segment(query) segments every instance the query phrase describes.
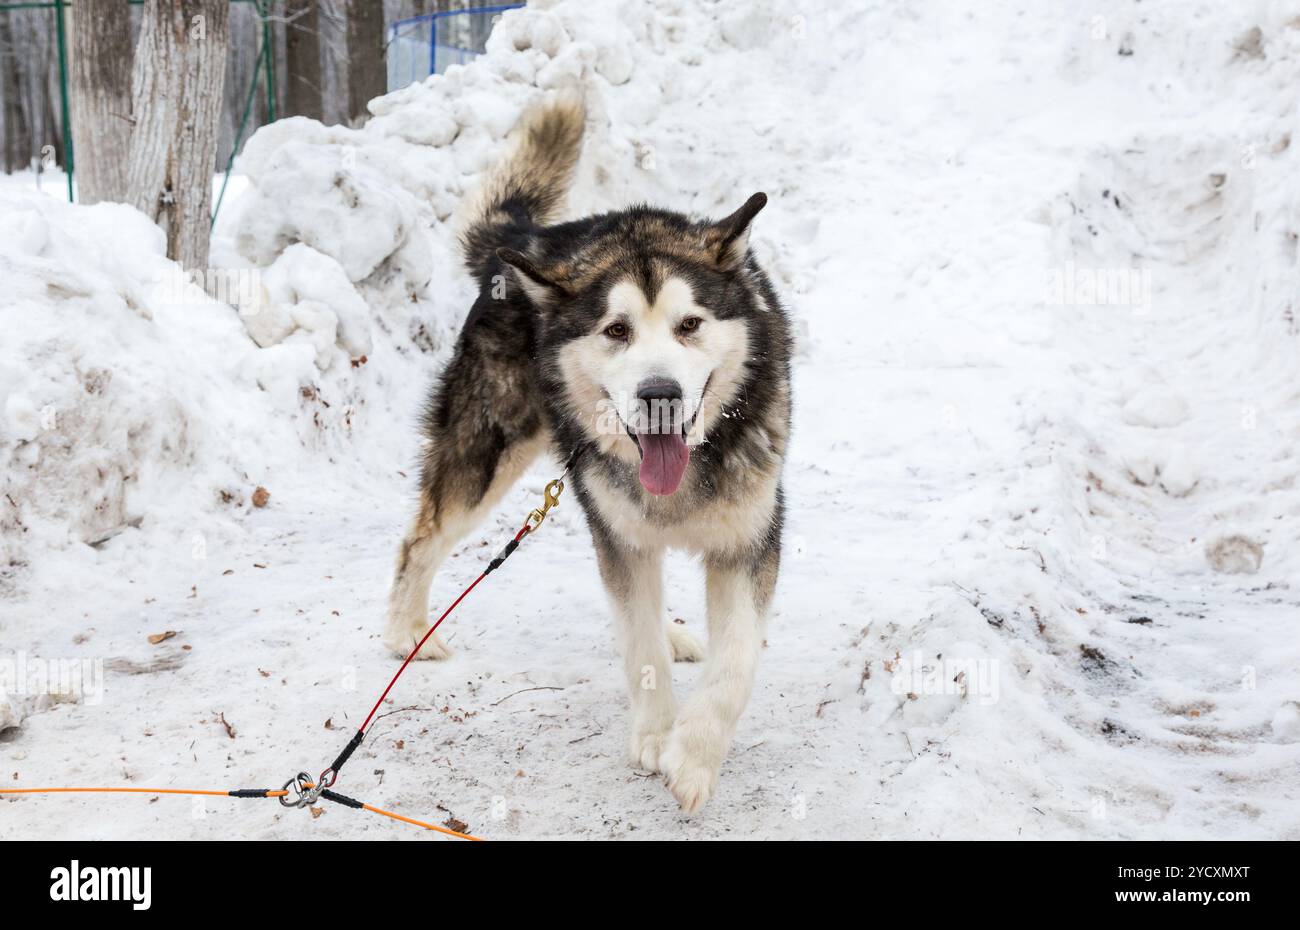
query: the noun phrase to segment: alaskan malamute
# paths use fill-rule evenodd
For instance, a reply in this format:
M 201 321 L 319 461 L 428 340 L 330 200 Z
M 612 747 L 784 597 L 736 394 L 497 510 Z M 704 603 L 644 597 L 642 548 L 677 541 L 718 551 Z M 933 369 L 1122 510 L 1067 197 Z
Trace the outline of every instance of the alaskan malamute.
M 630 761 L 636 767 L 660 772 L 684 811 L 695 812 L 710 798 L 738 720 L 751 693 L 767 612 L 778 572 L 783 511 L 781 479 L 791 414 L 788 322 L 775 292 L 747 246 L 750 223 L 767 201 L 760 192 L 724 220 L 704 220 L 644 205 L 551 226 L 565 198 L 581 148 L 585 116 L 581 102 L 566 98 L 534 109 L 516 132 L 513 153 L 492 173 L 466 221 L 462 247 L 481 290 L 425 411 L 420 510 L 401 545 L 390 598 L 386 644 L 404 656 L 428 629 L 428 593 L 434 572 L 456 543 L 498 502 L 539 454 L 548 448 L 571 465 L 570 484 L 585 513 L 617 624 L 632 711 Z M 694 637 L 665 617 L 661 557 L 666 546 L 698 552 L 705 567 L 709 645 L 700 685 L 680 708 L 672 692 L 670 661 L 706 658 Z M 444 658 L 449 650 L 436 634 L 422 648 L 420 658 Z

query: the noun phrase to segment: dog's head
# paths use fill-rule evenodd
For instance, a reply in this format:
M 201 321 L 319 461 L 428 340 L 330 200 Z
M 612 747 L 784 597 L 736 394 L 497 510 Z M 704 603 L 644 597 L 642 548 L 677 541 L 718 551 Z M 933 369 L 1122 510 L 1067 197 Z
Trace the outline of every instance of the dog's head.
M 527 254 L 503 248 L 497 255 L 510 266 L 540 317 L 544 359 L 563 398 L 562 413 L 604 451 L 639 465 L 640 484 L 653 495 L 670 495 L 679 488 L 692 447 L 702 442 L 741 387 L 751 344 L 750 320 L 763 304 L 745 273 L 750 223 L 767 201 L 761 192 L 720 222 L 694 221 L 678 214 L 642 208 L 544 231 Z

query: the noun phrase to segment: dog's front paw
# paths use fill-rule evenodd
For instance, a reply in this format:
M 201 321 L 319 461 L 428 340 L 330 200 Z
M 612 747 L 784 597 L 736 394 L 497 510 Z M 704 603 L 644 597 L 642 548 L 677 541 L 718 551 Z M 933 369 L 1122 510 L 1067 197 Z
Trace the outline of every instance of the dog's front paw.
M 659 769 L 664 775 L 668 787 L 685 813 L 692 814 L 699 810 L 710 798 L 716 786 L 721 762 L 720 754 L 713 745 L 712 727 L 699 725 L 688 720 L 677 723 L 669 735 L 659 758 Z
M 421 629 L 418 633 L 413 633 L 408 629 L 390 629 L 385 634 L 383 642 L 394 654 L 404 659 L 409 655 L 426 631 Z M 414 658 L 418 660 L 430 659 L 435 660 L 447 659 L 453 653 L 436 632 L 427 639 Z

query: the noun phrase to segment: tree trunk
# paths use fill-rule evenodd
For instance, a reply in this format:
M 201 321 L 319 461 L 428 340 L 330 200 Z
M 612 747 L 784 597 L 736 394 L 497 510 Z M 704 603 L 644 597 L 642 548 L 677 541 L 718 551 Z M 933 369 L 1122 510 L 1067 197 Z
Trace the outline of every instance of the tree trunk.
M 347 0 L 348 117 L 353 126 L 362 124 L 370 117 L 366 105 L 371 99 L 383 95 L 388 87 L 384 50 L 384 21 L 383 4 L 377 0 Z
M 285 0 L 285 36 L 287 83 L 286 90 L 286 115 L 300 115 L 318 120 L 322 119 L 321 65 L 318 0 Z
M 78 0 L 73 8 L 70 50 L 70 100 L 78 201 L 87 205 L 103 201 L 124 201 L 128 200 L 126 170 L 130 149 L 132 101 L 131 97 L 132 55 L 129 0 Z
M 146 0 L 135 60 L 133 83 L 133 127 L 126 181 L 133 205 L 156 221 L 167 232 L 168 256 L 190 270 L 206 268 L 208 257 L 212 187 L 223 86 L 228 29 L 228 0 Z
M 29 168 L 33 147 L 30 122 L 24 106 L 22 73 L 10 19 L 13 14 L 0 13 L 0 97 L 3 101 L 5 129 L 3 151 L 5 173 Z

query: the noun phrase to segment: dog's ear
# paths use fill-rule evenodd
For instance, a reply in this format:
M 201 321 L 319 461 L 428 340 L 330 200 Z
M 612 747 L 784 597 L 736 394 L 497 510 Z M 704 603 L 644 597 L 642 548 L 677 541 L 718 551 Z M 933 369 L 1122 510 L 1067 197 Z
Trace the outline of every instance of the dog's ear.
M 718 269 L 725 271 L 734 271 L 742 265 L 748 250 L 749 233 L 752 220 L 767 203 L 766 193 L 759 192 L 750 197 L 740 208 L 727 217 L 709 226 L 706 232 L 706 247 Z
M 504 263 L 513 269 L 515 278 L 533 303 L 542 309 L 550 309 L 573 295 L 556 276 L 523 254 L 513 249 L 503 247 L 496 250 L 497 257 Z

